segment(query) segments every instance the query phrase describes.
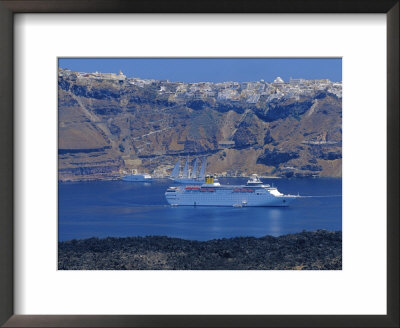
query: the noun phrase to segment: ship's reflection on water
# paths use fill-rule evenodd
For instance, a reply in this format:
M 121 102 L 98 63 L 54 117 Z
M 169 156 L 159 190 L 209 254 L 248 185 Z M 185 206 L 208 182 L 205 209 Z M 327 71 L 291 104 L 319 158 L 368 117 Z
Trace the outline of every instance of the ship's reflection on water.
M 279 236 L 283 234 L 320 229 L 335 230 L 342 230 L 342 198 L 336 196 L 341 194 L 341 179 L 281 179 L 272 181 L 283 193 L 317 196 L 325 195 L 333 197 L 309 198 L 296 199 L 289 207 L 230 207 L 168 206 L 163 193 L 171 183 L 167 180 L 148 183 L 132 183 L 117 181 L 67 183 L 59 183 L 59 240 L 65 240 L 95 237 L 115 237 L 159 235 L 197 240 L 205 240 L 243 236 L 261 237 L 267 235 Z M 233 184 L 239 183 L 236 179 L 229 182 Z
M 264 221 L 268 222 L 268 234 L 275 236 L 279 236 L 281 234 L 282 226 L 281 228 L 282 223 L 281 216 L 282 218 L 282 213 L 281 208 L 270 208 L 266 213 L 266 220 Z

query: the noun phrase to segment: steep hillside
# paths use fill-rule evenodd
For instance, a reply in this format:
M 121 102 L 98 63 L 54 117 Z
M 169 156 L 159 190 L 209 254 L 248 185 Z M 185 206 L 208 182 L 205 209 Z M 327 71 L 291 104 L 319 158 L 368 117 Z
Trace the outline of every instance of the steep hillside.
M 232 88 L 210 84 L 198 87 L 194 92 L 190 91 L 193 85 L 163 81 L 128 79 L 108 79 L 90 76 L 81 76 L 77 73 L 60 70 L 58 111 L 59 119 L 59 180 L 106 179 L 118 177 L 120 170 L 133 168 L 156 175 L 168 175 L 179 156 L 189 157 L 208 156 L 208 172 L 233 175 L 256 173 L 263 175 L 288 176 L 341 176 L 341 134 L 342 106 L 341 97 L 326 88 L 314 87 L 315 91 L 297 94 L 293 96 L 282 96 L 286 90 L 284 85 L 264 85 L 262 94 L 254 91 L 248 96 L 249 90 L 235 84 Z M 228 90 L 232 95 L 229 100 L 223 97 Z

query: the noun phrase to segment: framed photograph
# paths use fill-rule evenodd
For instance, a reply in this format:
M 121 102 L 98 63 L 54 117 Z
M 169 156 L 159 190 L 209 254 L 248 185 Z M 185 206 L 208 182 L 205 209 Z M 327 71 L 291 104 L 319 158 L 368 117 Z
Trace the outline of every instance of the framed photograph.
M 342 270 L 342 218 L 341 175 L 342 87 L 341 80 L 342 58 L 85 58 L 58 58 L 58 270 Z
M 398 186 L 399 120 L 398 83 L 399 1 L 340 4 L 335 1 L 301 3 L 297 1 L 260 3 L 196 4 L 145 2 L 1 1 L 2 95 L 2 160 L 1 278 L 1 324 L 8 326 L 270 326 L 398 326 Z

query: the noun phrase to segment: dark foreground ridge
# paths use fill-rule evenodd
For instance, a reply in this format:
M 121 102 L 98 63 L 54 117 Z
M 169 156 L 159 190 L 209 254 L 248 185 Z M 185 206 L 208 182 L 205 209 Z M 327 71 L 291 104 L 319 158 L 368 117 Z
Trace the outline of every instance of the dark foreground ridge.
M 267 236 L 259 238 L 251 237 L 239 237 L 206 241 L 193 241 L 160 236 L 117 238 L 109 238 L 101 239 L 95 238 L 59 242 L 58 261 L 58 269 L 63 270 L 342 270 L 342 231 L 332 232 L 324 230 L 318 230 L 314 232 L 304 232 L 277 237 Z

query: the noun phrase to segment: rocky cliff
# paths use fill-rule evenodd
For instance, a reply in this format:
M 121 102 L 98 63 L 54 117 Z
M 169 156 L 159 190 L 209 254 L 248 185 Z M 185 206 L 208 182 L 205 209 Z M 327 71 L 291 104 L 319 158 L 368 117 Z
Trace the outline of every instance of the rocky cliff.
M 247 175 L 253 173 L 278 176 L 341 176 L 342 151 L 341 144 L 342 101 L 340 96 L 326 88 L 307 86 L 307 92 L 301 92 L 302 86 L 296 86 L 300 92 L 295 95 L 285 94 L 286 90 L 297 90 L 284 85 L 265 85 L 262 92 L 255 91 L 247 97 L 249 90 L 237 84 L 231 87 L 208 84 L 199 87 L 192 93 L 190 84 L 162 81 L 148 80 L 143 83 L 137 79 L 108 79 L 60 70 L 58 82 L 59 152 L 59 180 L 111 179 L 120 176 L 120 170 L 136 169 L 159 176 L 168 175 L 179 156 L 193 158 L 201 156 L 208 156 L 208 172 L 232 175 Z M 222 96 L 229 90 L 233 95 L 230 99 Z
M 161 236 L 156 236 L 100 239 L 96 238 L 60 242 L 58 250 L 58 270 L 65 270 L 342 270 L 342 231 L 331 232 L 323 230 L 318 230 L 314 232 L 304 232 L 277 237 L 267 236 L 259 238 L 249 237 L 242 237 L 218 239 L 206 241 L 193 241 Z

